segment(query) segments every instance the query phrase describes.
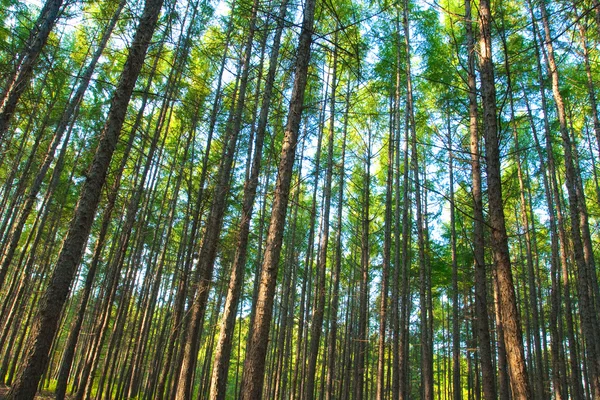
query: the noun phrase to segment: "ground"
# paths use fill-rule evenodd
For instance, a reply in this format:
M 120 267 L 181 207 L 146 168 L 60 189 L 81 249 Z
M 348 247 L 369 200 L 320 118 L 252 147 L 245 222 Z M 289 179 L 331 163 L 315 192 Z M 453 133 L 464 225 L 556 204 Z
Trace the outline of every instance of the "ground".
M 45 392 L 41 392 L 43 393 L 38 393 L 35 398 L 37 400 L 49 400 L 54 398 L 52 394 L 53 393 Z M 4 386 L 0 386 L 0 400 L 4 399 L 5 395 L 9 392 L 9 387 Z

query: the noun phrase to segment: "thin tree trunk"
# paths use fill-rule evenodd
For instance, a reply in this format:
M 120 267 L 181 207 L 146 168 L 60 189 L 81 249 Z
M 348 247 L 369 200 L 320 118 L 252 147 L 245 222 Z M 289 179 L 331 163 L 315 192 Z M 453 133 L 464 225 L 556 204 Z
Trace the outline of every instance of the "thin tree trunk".
M 232 343 L 235 325 L 235 318 L 240 297 L 246 261 L 250 226 L 258 183 L 269 111 L 277 66 L 277 60 L 279 52 L 279 46 L 284 24 L 283 24 L 287 9 L 287 0 L 284 0 L 280 6 L 279 18 L 269 61 L 269 68 L 261 108 L 255 140 L 251 171 L 244 188 L 243 206 L 238 237 L 238 241 L 230 278 L 228 291 L 221 323 L 220 332 L 215 352 L 215 359 L 213 365 L 210 395 L 211 399 L 225 399 Z
M 563 335 L 559 333 L 559 324 L 562 325 L 561 310 L 561 298 L 559 278 L 559 248 L 555 208 L 548 177 L 549 172 L 547 170 L 544 154 L 538 138 L 537 129 L 535 125 L 526 92 L 527 91 L 523 91 L 528 117 L 536 146 L 537 153 L 540 161 L 540 167 L 542 174 L 547 208 L 549 216 L 549 225 L 551 244 L 551 300 L 550 319 L 549 324 L 551 340 L 552 369 L 552 382 L 556 399 L 561 400 L 567 398 L 566 390 L 567 390 L 566 376 L 562 372 L 564 363 L 561 359 Z
M 468 55 L 469 122 L 472 184 L 473 210 L 473 236 L 475 283 L 475 304 L 477 339 L 482 372 L 484 400 L 495 400 L 497 397 L 495 384 L 496 380 L 494 368 L 492 361 L 491 338 L 489 328 L 488 301 L 485 256 L 483 204 L 482 197 L 482 182 L 480 160 L 480 147 L 478 127 L 478 116 L 477 93 L 475 70 L 475 41 L 472 26 L 471 1 L 465 0 L 465 15 Z
M 388 315 L 388 290 L 391 259 L 392 231 L 392 199 L 394 172 L 394 149 L 395 145 L 394 140 L 394 128 L 391 124 L 388 139 L 388 149 L 385 202 L 384 233 L 384 242 L 382 266 L 382 274 L 380 302 L 378 350 L 376 399 L 383 400 L 385 395 L 385 358 L 386 348 L 385 344 L 386 326 Z
M 410 29 L 408 16 L 409 0 L 404 0 L 403 17 L 404 38 L 406 51 L 406 70 L 407 88 L 406 111 L 406 136 L 410 136 L 412 152 L 412 167 L 414 176 L 417 232 L 418 236 L 418 247 L 420 295 L 420 325 L 421 341 L 420 345 L 421 353 L 421 397 L 426 400 L 432 400 L 434 395 L 433 382 L 433 365 L 432 342 L 429 334 L 430 328 L 428 305 L 431 292 L 428 284 L 426 255 L 425 248 L 425 220 L 422 208 L 419 163 L 419 157 L 416 145 L 417 137 L 414 114 L 413 92 L 411 70 Z
M 134 87 L 143 64 L 149 44 L 156 26 L 163 0 L 147 0 L 122 74 L 115 92 L 105 126 L 100 137 L 100 141 L 85 183 L 82 189 L 74 217 L 64 242 L 48 288 L 43 298 L 39 313 L 35 319 L 25 361 L 13 386 L 7 396 L 11 399 L 33 399 L 40 379 L 47 366 L 50 348 L 58 327 L 58 320 L 69 291 L 77 267 L 80 261 L 94 218 L 110 161 L 112 157 Z
M 318 277 L 314 277 L 313 268 L 315 261 L 319 264 L 319 251 L 317 251 L 316 259 L 314 244 L 317 216 L 317 205 L 320 205 L 319 209 L 323 208 L 323 196 L 317 201 L 317 195 L 319 187 L 319 181 L 321 173 L 321 166 L 322 144 L 324 135 L 325 127 L 326 105 L 328 101 L 329 91 L 326 89 L 323 94 L 323 99 L 320 106 L 318 123 L 317 146 L 314 163 L 312 200 L 310 218 L 309 249 L 306 254 L 306 265 L 304 281 L 306 290 L 305 313 L 304 318 L 303 335 L 306 339 L 302 344 L 302 356 L 300 364 L 300 382 L 304 383 L 308 372 L 307 361 L 312 356 L 310 347 L 312 342 L 309 339 L 309 331 L 313 325 L 306 322 L 313 319 L 311 314 L 316 306 L 316 296 L 312 302 L 313 286 L 313 277 L 318 280 Z M 323 68 L 324 82 L 324 87 L 328 89 L 330 76 Z M 298 396 L 300 398 L 304 398 L 306 394 L 306 384 L 302 384 Z
M 192 13 L 187 31 L 184 34 L 185 19 L 182 25 L 182 30 L 174 59 L 174 66 L 171 70 L 166 85 L 166 94 L 160 112 L 159 121 L 163 121 L 168 112 L 167 122 L 158 124 L 155 130 L 162 130 L 162 125 L 166 125 L 166 131 L 168 131 L 173 109 L 173 102 L 179 90 L 179 85 L 185 65 L 188 59 L 192 40 L 193 30 L 198 13 L 198 1 L 192 5 Z M 138 357 L 143 357 L 146 341 L 142 339 L 148 334 L 159 288 L 160 278 L 165 261 L 167 246 L 165 243 L 159 259 L 156 277 L 151 290 L 151 299 L 148 307 L 145 312 L 141 326 L 142 331 L 138 339 L 138 346 L 135 351 L 134 356 L 139 364 Z M 132 365 L 133 370 L 131 376 L 131 384 L 127 398 L 131 398 L 136 396 L 139 385 L 139 367 Z M 172 202 L 169 219 L 172 221 L 177 202 L 177 194 L 181 185 L 182 175 L 180 174 L 177 179 L 174 191 L 174 196 Z M 194 135 L 190 132 L 184 148 L 183 160 L 187 160 L 191 142 Z M 169 223 L 165 241 L 168 242 L 171 235 L 172 228 L 172 224 Z M 192 126 L 195 128 L 197 116 L 193 116 Z M 183 131 L 184 126 L 180 127 Z
M 411 169 L 409 164 L 411 158 L 416 156 L 410 152 L 409 140 L 410 142 L 408 126 L 409 121 L 408 106 L 405 113 L 405 132 L 403 153 L 404 157 L 403 164 L 403 200 L 404 204 L 402 210 L 402 267 L 401 278 L 402 284 L 400 293 L 401 299 L 400 323 L 399 332 L 400 336 L 398 368 L 399 370 L 399 399 L 404 400 L 410 398 L 410 387 L 409 366 L 410 348 L 408 327 L 408 323 L 412 306 L 412 298 L 409 285 L 411 256 L 409 250 L 411 238 L 411 229 L 409 219 L 411 206 L 410 187 L 410 175 Z M 410 68 L 410 57 L 406 59 L 407 77 L 409 76 Z M 399 106 L 397 104 L 398 112 L 397 121 L 398 138 L 400 129 Z M 408 20 L 403 17 L 403 23 L 406 32 L 408 28 Z M 399 15 L 397 18 L 397 27 L 398 35 L 400 35 L 399 20 Z M 397 71 L 397 84 L 399 88 L 400 71 Z M 400 54 L 397 55 L 398 69 L 400 70 Z M 399 169 L 399 160 L 397 156 L 397 163 Z M 405 9 L 408 3 L 405 0 Z M 405 46 L 408 40 L 405 38 Z M 397 186 L 399 189 L 399 182 L 397 181 Z M 409 52 L 408 46 L 405 51 Z M 399 39 L 398 46 L 401 46 Z M 396 101 L 399 102 L 399 96 Z
M 134 352 L 132 356 L 133 360 L 131 367 L 131 376 L 127 393 L 127 398 L 135 398 L 138 393 L 141 381 L 142 365 L 147 344 L 150 342 L 149 338 L 152 320 L 156 307 L 158 294 L 166 261 L 166 253 L 168 248 L 168 244 L 172 236 L 174 215 L 182 179 L 182 174 L 178 174 L 173 191 L 173 196 L 170 201 L 169 212 L 166 223 L 166 233 L 162 230 L 156 230 L 152 243 L 162 248 L 157 260 L 150 265 L 157 265 L 156 270 L 146 276 L 152 277 L 144 287 L 149 289 L 149 293 L 140 324 L 139 333 L 136 338 L 137 342 Z M 192 135 L 190 134 L 184 147 L 183 160 L 187 159 Z M 168 187 L 173 170 L 171 170 L 167 182 Z M 164 242 L 158 240 L 164 236 Z M 165 209 L 161 205 L 161 210 Z M 163 199 L 166 203 L 167 198 Z
M 451 233 L 450 237 L 451 245 L 452 277 L 452 366 L 453 400 L 462 400 L 461 374 L 460 363 L 460 338 L 459 315 L 459 300 L 458 277 L 457 246 L 455 211 L 454 178 L 454 170 L 453 168 L 454 156 L 452 148 L 453 144 L 451 131 L 450 116 L 448 113 L 447 120 L 447 138 L 449 150 L 449 177 L 450 199 L 450 225 Z
M 534 35 L 534 44 L 536 51 L 536 65 L 538 82 L 540 83 L 540 93 L 545 136 L 545 145 L 549 179 L 549 188 L 552 193 L 553 204 L 549 203 L 549 209 L 556 211 L 556 223 L 558 230 L 558 243 L 556 244 L 559 254 L 565 306 L 565 319 L 569 344 L 571 350 L 570 355 L 571 373 L 572 381 L 570 386 L 572 389 L 572 395 L 576 400 L 583 399 L 583 390 L 581 376 L 581 370 L 577 355 L 575 333 L 573 319 L 573 309 L 571 301 L 570 286 L 568 275 L 568 252 L 567 247 L 568 243 L 567 238 L 563 213 L 562 197 L 559 192 L 559 188 L 552 145 L 551 132 L 550 124 L 547 115 L 547 104 L 545 92 L 541 84 L 544 80 L 541 63 L 540 48 L 538 45 L 538 36 L 542 41 L 540 32 L 538 31 L 531 4 L 528 4 Z M 566 366 L 562 362 L 561 367 L 565 372 L 564 380 L 566 378 Z M 543 46 L 541 50 L 545 54 Z
M 208 162 L 222 95 L 221 90 L 231 35 L 233 30 L 232 15 L 230 17 L 223 54 L 221 60 L 215 93 L 209 119 L 209 125 L 198 187 L 198 192 L 196 196 L 191 226 L 187 239 L 184 261 L 184 270 L 178 283 L 172 327 L 170 335 L 171 339 L 168 344 L 163 371 L 158 383 L 157 392 L 157 398 L 174 398 L 181 369 L 178 361 L 182 357 L 183 345 L 179 353 L 175 353 L 175 340 L 185 330 L 187 319 L 183 321 L 186 293 L 186 288 L 189 282 L 192 265 L 196 266 L 199 260 L 199 256 L 194 249 L 200 219 L 201 205 L 204 200 L 204 187 L 208 171 Z M 196 129 L 197 115 L 201 110 L 197 109 L 192 128 L 192 132 Z M 171 375 L 171 387 L 167 386 L 169 375 Z M 231 6 L 232 14 L 235 7 L 235 1 Z M 190 193 L 193 184 L 190 179 Z
M 335 397 L 336 365 L 336 356 L 337 338 L 340 284 L 340 279 L 342 260 L 342 234 L 343 228 L 342 221 L 344 198 L 346 144 L 348 128 L 348 118 L 350 103 L 350 81 L 347 82 L 346 103 L 344 115 L 341 157 L 339 166 L 338 203 L 336 219 L 337 223 L 335 257 L 332 281 L 332 290 L 330 310 L 330 319 L 328 351 L 328 361 L 326 393 L 326 399 L 330 400 Z
M 235 151 L 241 126 L 247 85 L 249 77 L 252 46 L 254 38 L 257 10 L 257 2 L 253 5 L 249 31 L 241 67 L 242 73 L 239 85 L 239 97 L 235 103 L 234 113 L 227 126 L 225 136 L 226 143 L 219 168 L 213 201 L 208 218 L 200 250 L 198 270 L 200 274 L 196 296 L 193 302 L 186 340 L 184 354 L 176 397 L 177 400 L 191 399 L 192 393 L 192 380 L 196 362 L 201 331 L 201 327 L 205 312 L 212 279 L 220 233 L 227 204 L 227 199 L 231 178 L 231 171 L 235 155 Z
M 370 190 L 371 178 L 370 169 L 372 156 L 371 147 L 372 138 L 370 129 L 367 134 L 367 147 L 365 156 L 365 164 L 363 168 L 362 206 L 360 222 L 360 252 L 361 256 L 360 267 L 360 278 L 358 299 L 359 299 L 358 323 L 355 358 L 354 387 L 354 399 L 361 399 L 368 396 L 368 392 L 365 388 L 366 384 L 365 379 L 367 375 L 368 355 L 368 316 L 369 298 L 368 293 L 369 287 L 368 283 L 370 256 L 370 209 L 369 205 L 370 199 Z
M 0 97 L 0 143 L 4 141 L 4 137 L 8 130 L 10 121 L 19 101 L 20 97 L 27 88 L 39 56 L 47 41 L 50 34 L 58 19 L 63 2 L 63 0 L 47 0 L 42 9 L 31 31 L 22 51 L 18 58 L 13 70 L 7 79 L 6 84 Z
M 291 347 L 291 341 L 293 334 L 293 329 L 289 329 L 288 325 L 293 327 L 293 324 L 288 324 L 289 321 L 293 321 L 295 294 L 292 289 L 295 285 L 296 281 L 298 266 L 298 252 L 296 244 L 297 235 L 299 200 L 300 196 L 302 179 L 301 168 L 298 168 L 298 174 L 293 204 L 294 204 L 293 215 L 290 231 L 290 236 L 287 247 L 287 266 L 283 282 L 282 298 L 282 318 L 281 329 L 278 335 L 277 344 L 275 348 L 279 350 L 277 357 L 277 364 L 275 372 L 276 378 L 273 399 L 284 399 L 288 374 L 289 354 Z M 301 166 L 304 159 L 304 146 L 305 142 L 304 140 L 298 165 Z
M 503 206 L 500 160 L 498 136 L 494 68 L 492 60 L 491 15 L 489 0 L 481 0 L 479 9 L 481 86 L 483 109 L 483 124 L 486 153 L 486 168 L 488 185 L 489 219 L 492 248 L 496 265 L 498 286 L 500 298 L 500 314 L 503 327 L 510 373 L 513 398 L 520 400 L 531 399 L 531 393 L 524 355 L 521 327 L 517 308 L 515 291 L 513 282 Z
M 552 81 L 552 89 L 556 107 L 565 158 L 566 185 L 568 194 L 571 223 L 571 234 L 573 245 L 573 250 L 576 263 L 578 269 L 576 273 L 578 285 L 578 291 L 582 329 L 586 344 L 585 351 L 589 360 L 588 366 L 594 397 L 600 398 L 600 358 L 598 357 L 599 337 L 596 333 L 598 323 L 596 314 L 594 310 L 594 302 L 590 295 L 589 285 L 591 284 L 591 274 L 595 274 L 594 270 L 590 270 L 593 257 L 586 259 L 587 246 L 587 242 L 581 235 L 587 229 L 584 212 L 581 208 L 580 201 L 581 193 L 578 193 L 576 171 L 572 149 L 571 139 L 568 131 L 565 106 L 560 89 L 559 75 L 554 56 L 554 51 L 546 9 L 545 2 L 541 0 L 540 7 L 545 36 L 546 58 Z
M 531 311 L 531 322 L 533 333 L 534 344 L 533 349 L 535 361 L 533 367 L 534 397 L 541 400 L 544 395 L 544 389 L 545 373 L 542 358 L 539 315 L 537 290 L 535 280 L 534 263 L 532 251 L 532 241 L 530 231 L 530 224 L 525 196 L 525 185 L 523 177 L 523 169 L 521 159 L 519 140 L 515 110 L 511 72 L 509 62 L 508 45 L 505 30 L 501 32 L 505 64 L 505 68 L 507 80 L 507 86 L 512 130 L 515 148 L 515 154 L 517 169 L 517 176 L 519 184 L 519 189 L 520 211 L 525 239 L 527 274 L 527 280 L 529 287 L 529 307 Z
M 325 308 L 326 284 L 327 251 L 329 240 L 329 226 L 331 202 L 331 192 L 333 172 L 333 157 L 335 118 L 335 109 L 337 78 L 337 34 L 334 41 L 331 91 L 330 104 L 330 120 L 328 140 L 328 151 L 325 170 L 326 175 L 323 190 L 322 230 L 320 236 L 319 251 L 317 257 L 317 276 L 315 306 L 312 318 L 308 366 L 307 375 L 305 383 L 305 399 L 310 400 L 314 398 L 314 392 L 316 369 L 320 340 L 322 331 Z
M 260 399 L 262 394 L 266 354 L 273 304 L 277 272 L 283 237 L 283 230 L 285 222 L 295 155 L 300 124 L 310 56 L 310 47 L 312 40 L 312 31 L 314 20 L 315 0 L 307 0 L 305 5 L 304 16 L 298 47 L 294 85 L 290 102 L 290 106 L 278 172 L 271 217 L 269 226 L 257 300 L 255 307 L 255 317 L 250 333 L 250 339 L 244 364 L 244 375 L 242 381 L 241 396 L 242 400 L 251 400 Z
M 141 233 L 140 222 L 145 218 L 137 219 L 138 210 L 145 208 L 139 206 L 143 198 L 147 203 L 150 197 L 145 193 L 145 185 L 147 180 L 155 186 L 158 169 L 151 170 L 158 141 L 161 135 L 165 117 L 165 110 L 163 106 L 156 126 L 149 145 L 148 154 L 142 154 L 139 159 L 140 163 L 136 171 L 140 169 L 142 161 L 145 161 L 141 172 L 137 177 L 137 182 L 132 194 L 127 203 L 122 230 L 117 242 L 116 251 L 108 267 L 107 278 L 108 285 L 102 306 L 103 313 L 97 327 L 97 338 L 94 354 L 86 372 L 93 374 L 84 379 L 85 384 L 79 387 L 78 396 L 91 393 L 94 379 L 93 375 L 98 365 L 104 340 L 110 320 L 110 310 L 116 297 L 123 266 L 127 264 L 125 260 L 136 222 L 139 227 L 135 231 L 134 242 L 136 250 L 131 253 L 126 277 L 130 275 L 139 262 L 136 257 L 141 257 L 141 246 L 139 241 Z M 115 340 L 120 340 L 121 327 L 114 327 L 110 342 L 111 344 Z M 123 311 L 121 306 L 117 320 L 122 325 L 123 314 L 127 311 Z M 129 292 L 121 293 L 121 300 L 129 301 Z M 129 284 L 131 278 L 126 278 L 125 285 Z M 108 355 L 114 355 L 110 351 Z M 153 193 L 150 189 L 149 193 Z

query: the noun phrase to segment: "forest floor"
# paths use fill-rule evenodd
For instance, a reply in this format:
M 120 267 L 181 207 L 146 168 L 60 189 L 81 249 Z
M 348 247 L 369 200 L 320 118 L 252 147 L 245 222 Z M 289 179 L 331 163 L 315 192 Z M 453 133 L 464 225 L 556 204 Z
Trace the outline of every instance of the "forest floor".
M 36 400 L 47 400 L 54 399 L 53 393 L 47 392 L 41 392 L 43 393 L 38 393 L 35 397 Z M 6 386 L 0 386 L 0 400 L 4 399 L 5 396 L 8 392 L 10 388 Z

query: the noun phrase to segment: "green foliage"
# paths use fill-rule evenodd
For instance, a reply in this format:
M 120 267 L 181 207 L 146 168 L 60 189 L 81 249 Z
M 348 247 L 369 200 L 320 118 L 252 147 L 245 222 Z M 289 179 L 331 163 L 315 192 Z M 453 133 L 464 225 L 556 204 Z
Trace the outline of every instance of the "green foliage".
M 333 285 L 338 233 L 341 241 L 336 384 L 355 385 L 355 343 L 367 343 L 367 381 L 376 381 L 380 302 L 387 297 L 386 374 L 394 370 L 392 298 L 408 306 L 407 324 L 410 398 L 421 398 L 420 277 L 415 195 L 419 189 L 426 216 L 425 234 L 427 290 L 431 297 L 433 359 L 436 391 L 443 399 L 451 390 L 451 307 L 458 307 L 462 395 L 473 394 L 477 362 L 474 307 L 473 205 L 468 123 L 466 24 L 471 22 L 477 36 L 477 20 L 464 21 L 464 1 L 446 0 L 439 3 L 343 0 L 318 2 L 314 40 L 282 250 L 268 356 L 269 391 L 286 381 L 286 397 L 298 397 L 309 334 L 315 303 L 317 253 L 323 227 L 329 227 L 324 333 L 331 329 Z M 233 2 L 167 2 L 131 101 L 80 268 L 78 280 L 73 284 L 44 387 L 54 391 L 56 374 L 69 330 L 78 312 L 86 276 L 94 256 L 99 262 L 76 353 L 78 369 L 84 364 L 104 299 L 113 290 L 105 332 L 117 332 L 102 343 L 98 368 L 115 368 L 102 389 L 95 380 L 92 389 L 120 390 L 136 356 L 133 349 L 141 335 L 146 344 L 138 366 L 146 398 L 162 373 L 175 380 L 176 356 L 188 340 L 182 331 L 199 282 L 191 257 L 205 239 L 205 226 L 215 194 L 217 176 L 238 95 L 241 63 L 254 2 L 241 0 Z M 546 65 L 526 1 L 494 2 L 493 40 L 505 216 L 521 315 L 529 316 L 526 236 L 531 236 L 542 331 L 533 333 L 529 320 L 523 319 L 524 341 L 549 332 L 554 289 L 552 234 L 544 182 L 548 177 L 546 134 L 557 171 L 557 190 L 564 224 L 571 218 L 564 186 L 565 157 Z M 6 340 L 24 340 L 53 268 L 91 164 L 144 2 L 128 2 L 94 72 L 89 88 L 69 125 L 71 137 L 62 140 L 19 239 L 17 252 L 0 292 L 3 304 L 14 304 L 24 321 L 20 328 L 6 327 Z M 51 36 L 0 147 L 0 243 L 7 243 L 11 227 L 42 164 L 58 124 L 117 2 L 71 2 Z M 600 224 L 598 146 L 590 97 L 600 79 L 597 29 L 592 8 L 574 11 L 570 3 L 548 3 L 566 111 L 594 244 Z M 211 363 L 231 267 L 237 247 L 242 202 L 271 53 L 279 2 L 259 2 L 256 36 L 252 48 L 248 86 L 224 219 L 219 234 L 218 255 L 202 331 L 194 393 L 201 398 L 209 388 Z M 242 374 L 256 282 L 262 263 L 295 73 L 294 68 L 302 6 L 289 3 L 268 116 L 267 130 L 231 358 L 227 395 L 236 398 Z M 0 86 L 13 69 L 39 10 L 32 2 L 0 0 Z M 332 208 L 329 222 L 322 219 L 334 52 L 337 63 L 337 86 L 334 118 Z M 367 337 L 357 337 L 363 222 L 367 218 L 369 231 Z M 453 160 L 459 304 L 453 305 L 449 170 L 449 150 Z M 323 333 L 318 355 L 317 382 L 326 382 L 329 339 Z M 3 346 L 0 373 L 8 377 L 7 367 L 23 358 L 23 348 Z M 142 193 L 132 232 L 123 232 L 125 213 L 136 190 Z M 392 226 L 392 258 L 388 271 L 383 271 L 384 227 Z M 386 184 L 389 165 L 393 173 L 392 221 L 385 221 Z M 103 244 L 98 239 L 114 185 L 117 195 Z M 407 72 L 410 63 L 415 127 L 409 127 Z M 487 280 L 493 282 L 490 231 L 485 227 Z M 284 310 L 289 317 L 284 348 L 275 347 Z M 293 271 L 289 309 L 283 310 L 284 276 Z M 141 175 L 150 153 L 150 144 L 155 131 L 159 139 L 144 182 Z M 407 254 L 402 254 L 403 211 L 408 214 Z M 402 257 L 407 259 L 407 294 L 401 292 Z M 408 49 L 402 20 L 404 6 L 409 7 Z M 576 321 L 581 307 L 576 290 L 571 290 Z M 582 36 L 587 42 L 590 76 L 584 65 Z M 383 273 L 391 273 L 388 294 L 381 291 Z M 175 345 L 170 364 L 162 358 L 170 342 Z M 415 131 L 416 155 L 404 147 Z M 412 161 L 418 162 L 421 187 L 416 187 Z M 347 133 L 344 166 L 340 166 L 343 134 Z M 276 370 L 280 354 L 286 359 L 286 370 Z M 147 328 L 142 327 L 151 303 L 154 308 Z M 524 193 L 519 185 L 517 163 L 522 166 Z M 321 158 L 316 160 L 317 139 L 322 134 Z M 112 287 L 111 265 L 120 265 Z M 10 310 L 3 306 L 0 319 L 7 320 Z M 542 81 L 538 81 L 537 56 L 541 61 Z M 541 29 L 538 8 L 534 5 L 537 29 Z M 570 284 L 577 272 L 568 264 Z M 337 207 L 342 209 L 341 227 L 337 222 Z M 530 226 L 523 226 L 522 205 Z M 488 284 L 490 304 L 495 286 Z M 491 328 L 496 329 L 494 316 L 490 311 Z M 343 183 L 343 203 L 337 192 Z M 295 378 L 296 393 L 289 394 Z M 544 111 L 541 92 L 547 97 Z

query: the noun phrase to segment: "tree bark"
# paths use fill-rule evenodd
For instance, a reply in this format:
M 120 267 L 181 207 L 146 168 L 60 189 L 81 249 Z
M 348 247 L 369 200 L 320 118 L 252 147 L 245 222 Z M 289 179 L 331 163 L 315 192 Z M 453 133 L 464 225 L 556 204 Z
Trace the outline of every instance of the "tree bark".
M 513 281 L 503 205 L 500 160 L 496 104 L 496 94 L 494 76 L 494 68 L 492 58 L 491 13 L 489 0 L 482 0 L 479 7 L 481 88 L 483 109 L 483 125 L 485 141 L 489 207 L 489 223 L 491 230 L 491 241 L 496 267 L 500 304 L 499 302 L 501 321 L 503 327 L 510 373 L 513 398 L 520 400 L 531 399 L 531 393 L 524 355 L 521 326 L 516 301 L 516 296 Z
M 477 89 L 475 71 L 475 39 L 473 33 L 473 26 L 470 0 L 465 0 L 465 17 L 468 53 L 468 73 L 469 123 L 473 209 L 473 239 L 475 279 L 475 312 L 478 319 L 475 323 L 477 340 L 481 365 L 483 386 L 483 392 L 485 400 L 493 400 L 497 399 L 494 368 L 492 361 L 491 339 L 489 328 L 488 301 L 485 258 L 484 223 L 482 192 L 482 184 L 480 160 L 480 147 L 478 123 Z
M 388 317 L 388 289 L 391 259 L 392 231 L 392 203 L 394 171 L 394 151 L 395 145 L 394 128 L 391 124 L 388 139 L 388 150 L 385 201 L 384 234 L 381 289 L 380 297 L 379 318 L 378 356 L 377 371 L 377 376 L 376 399 L 383 400 L 385 395 L 385 345 L 386 325 Z
M 456 228 L 455 207 L 454 180 L 454 154 L 452 148 L 453 144 L 451 131 L 450 118 L 450 114 L 447 117 L 447 136 L 449 151 L 449 176 L 450 198 L 450 222 L 451 236 L 450 234 L 451 248 L 452 276 L 452 378 L 453 400 L 462 400 L 461 374 L 460 363 L 460 343 L 459 304 L 458 273 Z
M 219 167 L 213 202 L 211 206 L 199 254 L 198 270 L 200 274 L 200 279 L 191 311 L 191 316 L 186 339 L 184 355 L 176 397 L 177 400 L 191 399 L 192 393 L 192 382 L 198 350 L 202 324 L 206 310 L 209 292 L 212 284 L 212 278 L 219 240 L 227 204 L 226 200 L 228 195 L 235 152 L 241 127 L 247 87 L 249 77 L 252 46 L 256 29 L 257 3 L 253 5 L 248 36 L 245 45 L 244 54 L 240 68 L 242 72 L 239 84 L 238 98 L 236 102 L 232 117 L 228 122 L 225 135 L 226 144 Z
M 583 335 L 585 339 L 585 353 L 587 354 L 589 373 L 594 398 L 600 398 L 600 358 L 598 357 L 600 337 L 596 332 L 598 321 L 594 306 L 594 302 L 590 290 L 596 272 L 592 268 L 593 257 L 586 257 L 586 251 L 589 255 L 589 245 L 585 238 L 586 229 L 588 229 L 584 210 L 582 210 L 580 203 L 582 199 L 577 187 L 577 174 L 572 147 L 572 142 L 568 130 L 565 104 L 560 89 L 560 82 L 558 68 L 554 56 L 554 51 L 545 3 L 545 1 L 540 1 L 540 7 L 545 39 L 546 50 L 545 55 L 552 82 L 552 90 L 557 112 L 560 133 L 563 143 L 566 178 L 565 183 L 568 195 L 571 227 L 571 234 L 574 256 L 577 268 L 576 274 L 578 285 L 579 304 Z
M 262 398 L 265 363 L 269 332 L 272 315 L 276 279 L 281 249 L 295 155 L 307 80 L 316 0 L 307 0 L 305 4 L 304 17 L 299 42 L 296 63 L 294 84 L 291 96 L 290 105 L 281 154 L 270 222 L 267 237 L 267 241 L 261 274 L 258 294 L 255 310 L 254 322 L 251 328 L 250 335 L 244 367 L 244 373 L 242 381 L 241 396 L 242 400 L 253 400 Z
M 340 287 L 340 279 L 342 260 L 342 232 L 343 230 L 342 219 L 344 199 L 344 192 L 346 148 L 346 144 L 348 128 L 348 113 L 350 105 L 349 97 L 350 95 L 350 82 L 348 82 L 346 97 L 346 106 L 344 114 L 342 148 L 341 159 L 339 167 L 338 205 L 336 218 L 337 224 L 335 258 L 332 281 L 333 286 L 331 299 L 330 312 L 329 342 L 328 347 L 328 361 L 326 394 L 325 396 L 326 400 L 330 400 L 335 397 L 336 365 L 337 332 L 338 328 L 339 295 Z
M 515 149 L 515 158 L 517 169 L 517 177 L 519 185 L 519 193 L 521 221 L 525 239 L 527 274 L 527 281 L 529 285 L 529 308 L 531 311 L 531 321 L 534 345 L 533 350 L 534 361 L 533 370 L 533 380 L 534 384 L 533 391 L 534 398 L 540 399 L 545 398 L 544 391 L 545 373 L 542 360 L 542 347 L 540 335 L 540 326 L 537 290 L 535 277 L 534 264 L 532 249 L 532 242 L 528 209 L 525 197 L 525 186 L 521 154 L 521 150 L 519 142 L 519 135 L 516 118 L 514 100 L 511 71 L 509 63 L 508 43 L 504 28 L 501 33 L 503 47 L 509 104 L 512 131 Z
M 333 168 L 333 159 L 335 116 L 335 109 L 337 78 L 337 35 L 334 42 L 331 91 L 330 104 L 330 115 L 328 141 L 328 150 L 326 162 L 325 179 L 325 183 L 323 189 L 323 201 L 322 224 L 316 270 L 317 270 L 317 276 L 315 306 L 312 318 L 308 366 L 305 384 L 305 399 L 312 400 L 314 396 L 314 391 L 317 360 L 325 310 L 326 284 L 327 252 L 329 240 L 329 233 Z
M 370 171 L 372 155 L 371 147 L 372 145 L 372 135 L 369 127 L 366 140 L 367 147 L 365 156 L 365 164 L 363 167 L 363 178 L 361 198 L 362 202 L 362 207 L 360 217 L 360 275 L 358 299 L 358 324 L 356 344 L 354 372 L 354 399 L 362 399 L 363 397 L 369 397 L 365 389 L 368 364 L 367 360 L 368 342 L 369 275 L 370 251 L 370 195 L 371 175 Z
M 254 146 L 251 171 L 244 187 L 244 198 L 242 202 L 243 206 L 238 236 L 238 241 L 230 278 L 228 291 L 221 323 L 219 336 L 215 352 L 215 359 L 213 364 L 210 395 L 211 399 L 225 399 L 232 342 L 235 325 L 235 318 L 240 297 L 247 255 L 247 251 L 250 228 L 250 221 L 252 216 L 258 183 L 269 111 L 276 71 L 281 37 L 284 28 L 283 24 L 287 9 L 287 0 L 284 0 L 280 6 L 279 18 L 269 61 L 269 69 L 265 86 Z
M 7 80 L 6 85 L 0 97 L 0 143 L 4 142 L 4 137 L 8 130 L 10 121 L 21 96 L 27 87 L 40 54 L 46 43 L 50 34 L 58 19 L 63 2 L 63 0 L 47 0 L 42 9 L 38 17 L 21 54 L 19 55 L 15 66 Z
M 7 396 L 10 399 L 28 400 L 34 398 L 40 378 L 47 366 L 50 348 L 58 327 L 58 320 L 69 291 L 77 267 L 80 261 L 94 218 L 107 172 L 126 113 L 128 104 L 144 61 L 149 44 L 156 26 L 163 0 L 147 0 L 116 90 L 111 103 L 111 107 L 98 146 L 79 199 L 71 225 L 62 246 L 56 266 L 53 272 L 50 285 L 46 291 L 33 325 L 26 357 L 15 383 Z

